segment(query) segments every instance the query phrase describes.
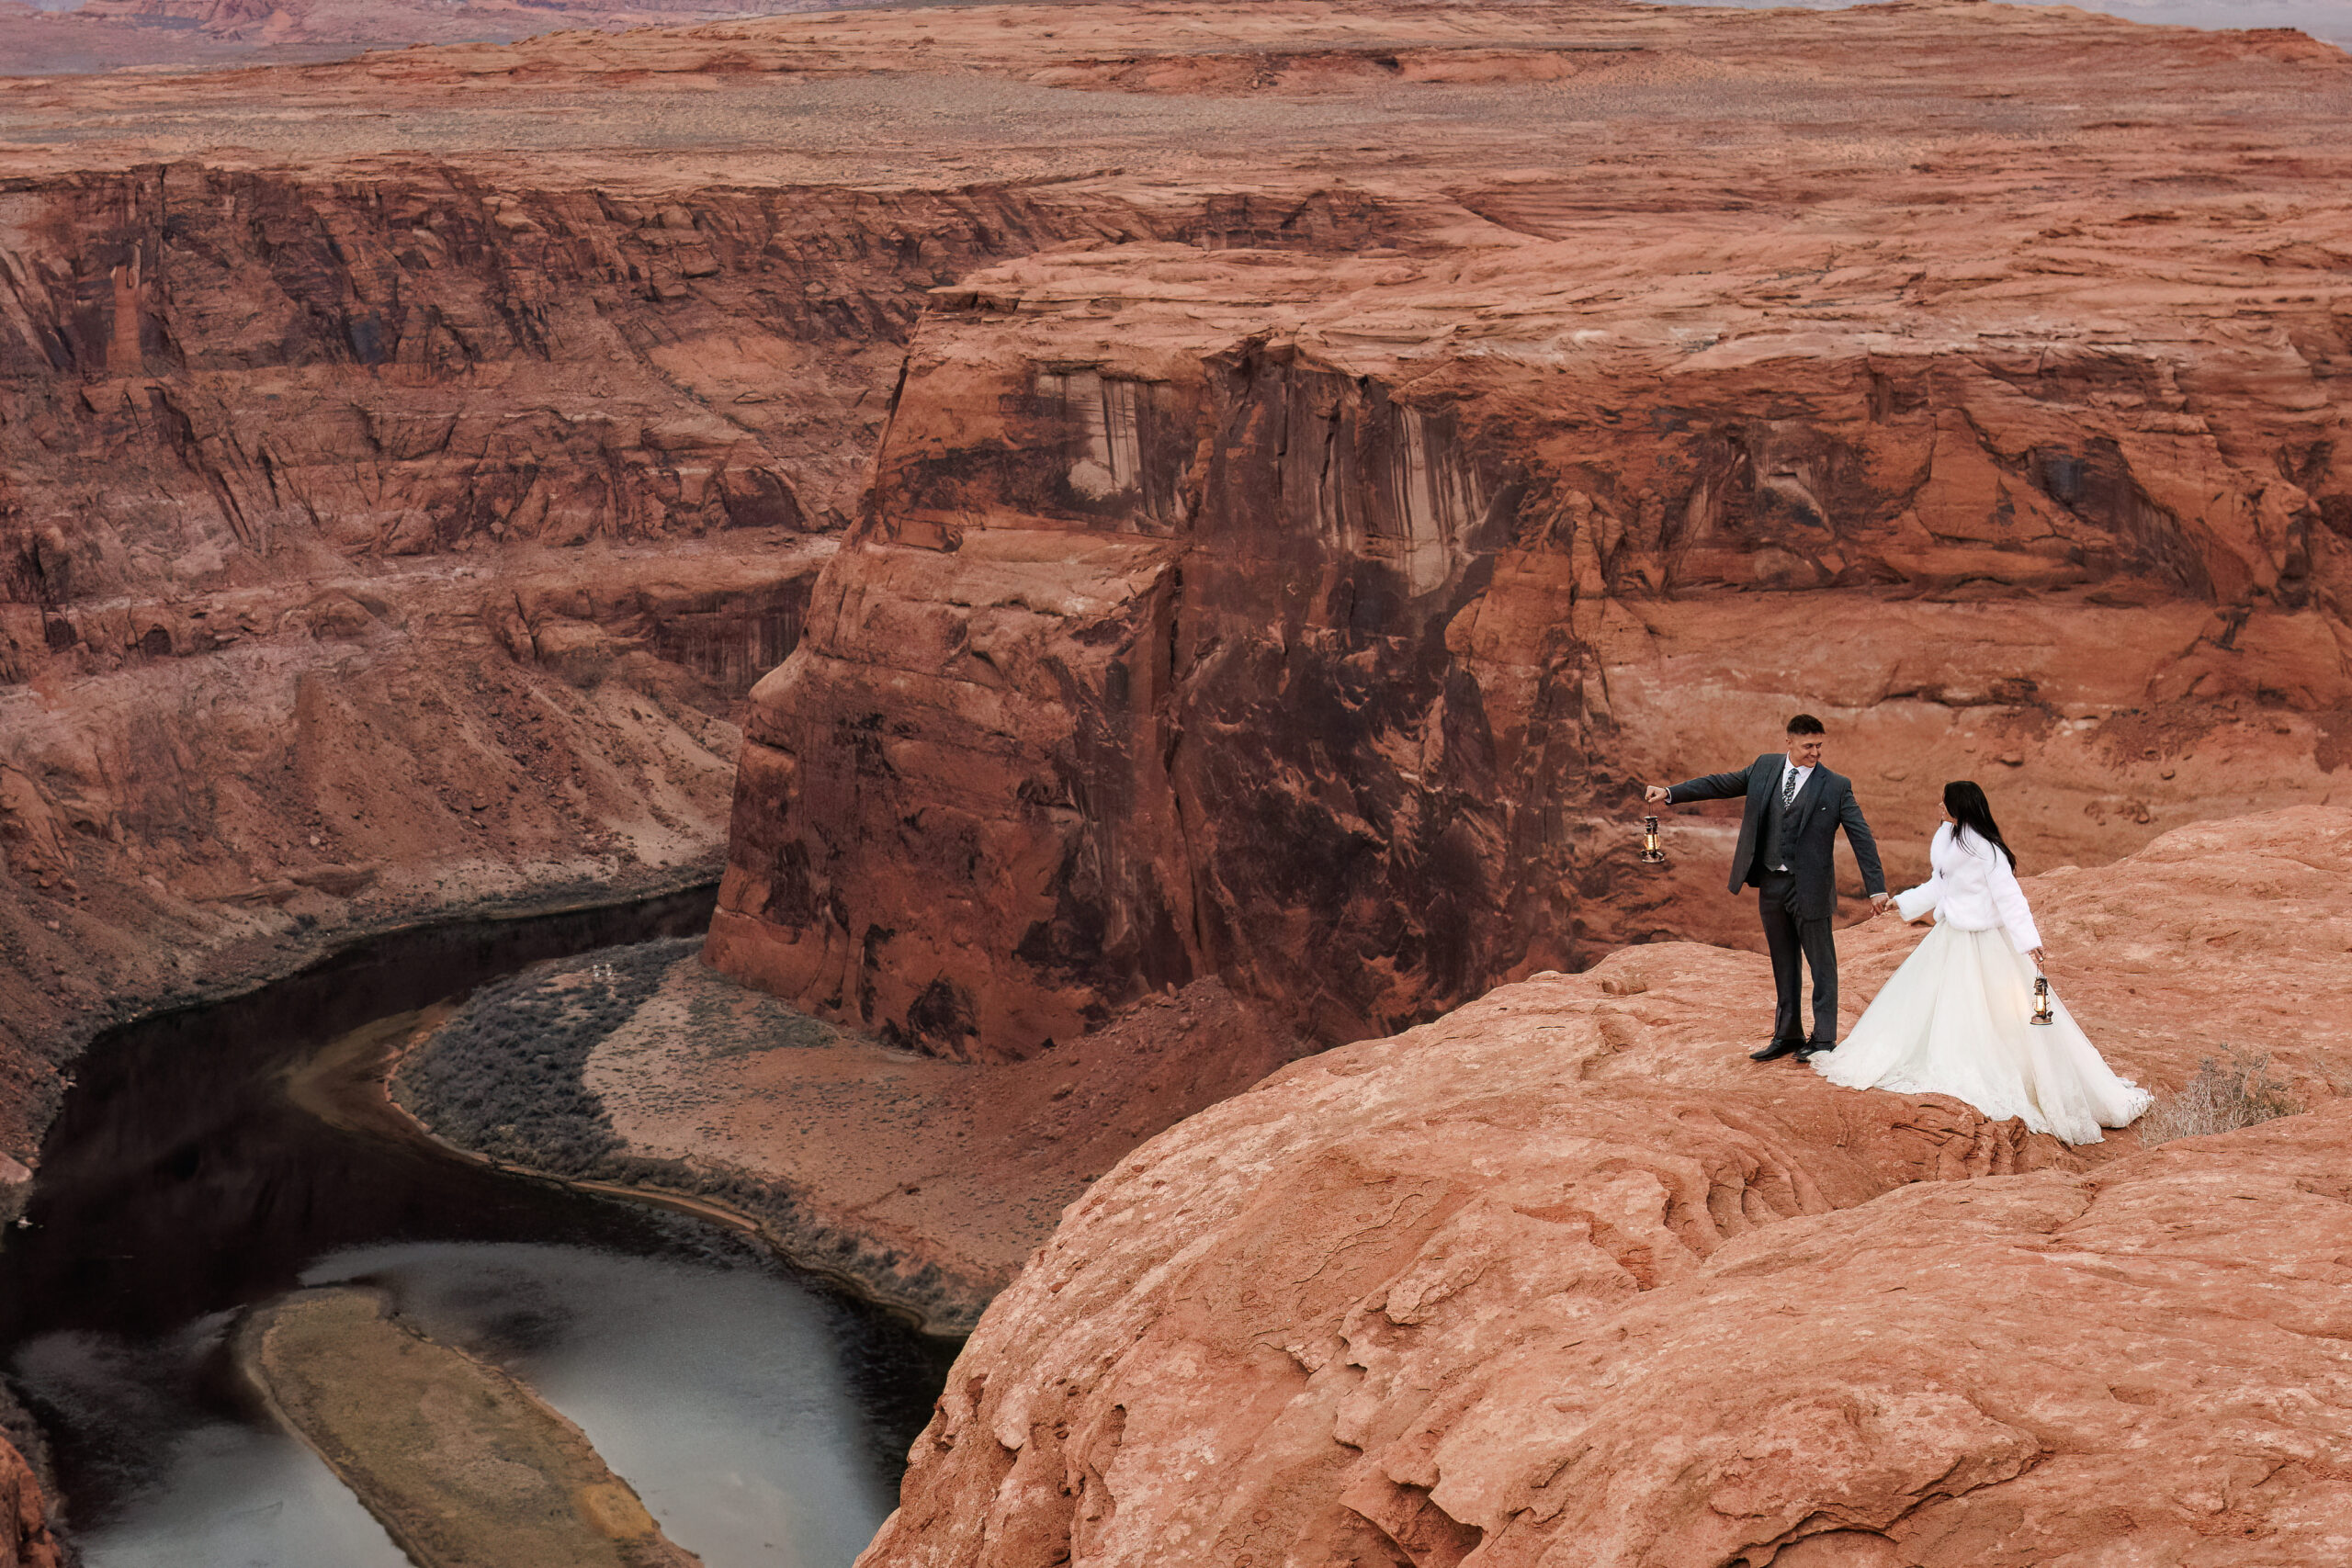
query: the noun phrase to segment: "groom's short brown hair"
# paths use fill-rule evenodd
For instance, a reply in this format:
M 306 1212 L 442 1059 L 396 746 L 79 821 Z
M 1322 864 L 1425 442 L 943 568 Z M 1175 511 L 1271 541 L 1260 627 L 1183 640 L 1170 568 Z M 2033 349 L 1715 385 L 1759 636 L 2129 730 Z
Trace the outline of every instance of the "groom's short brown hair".
M 1789 719 L 1785 733 L 1794 736 L 1826 735 L 1826 728 L 1821 720 L 1809 714 L 1801 713 Z

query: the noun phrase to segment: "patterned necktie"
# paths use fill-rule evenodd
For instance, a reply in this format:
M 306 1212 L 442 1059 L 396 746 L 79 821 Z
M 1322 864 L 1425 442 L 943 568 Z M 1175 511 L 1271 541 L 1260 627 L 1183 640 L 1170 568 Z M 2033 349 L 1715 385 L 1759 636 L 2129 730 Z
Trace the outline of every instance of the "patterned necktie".
M 1799 773 L 1792 766 L 1786 773 L 1784 779 L 1783 802 L 1784 810 L 1792 806 L 1794 796 L 1798 788 Z

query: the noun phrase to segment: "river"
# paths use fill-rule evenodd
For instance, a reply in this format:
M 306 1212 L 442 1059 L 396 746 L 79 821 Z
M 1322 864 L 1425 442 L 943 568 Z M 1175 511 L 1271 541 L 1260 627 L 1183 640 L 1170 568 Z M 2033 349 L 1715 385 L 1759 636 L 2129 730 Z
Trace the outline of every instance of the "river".
M 69 1526 L 89 1568 L 401 1568 L 405 1557 L 321 1461 L 258 1415 L 223 1350 L 240 1310 L 302 1285 L 359 1280 L 382 1287 L 424 1332 L 503 1365 L 578 1425 L 675 1540 L 713 1568 L 843 1568 L 889 1508 L 906 1448 L 942 1383 L 949 1347 L 799 1274 L 732 1231 L 691 1218 L 506 1175 L 440 1153 L 368 1111 L 367 1078 L 410 1014 L 537 962 L 700 930 L 713 902 L 707 890 L 635 904 L 511 920 L 457 922 L 376 938 L 244 998 L 128 1024 L 92 1043 L 45 1145 L 25 1223 L 0 1249 L 0 1349 L 13 1384 L 51 1431 Z

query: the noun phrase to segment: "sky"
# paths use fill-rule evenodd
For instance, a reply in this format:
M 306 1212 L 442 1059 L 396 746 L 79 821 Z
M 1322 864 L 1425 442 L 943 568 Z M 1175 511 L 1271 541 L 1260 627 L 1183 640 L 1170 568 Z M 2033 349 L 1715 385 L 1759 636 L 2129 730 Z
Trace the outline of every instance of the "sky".
M 2081 0 L 2082 9 L 2100 11 L 2144 23 L 2216 28 L 2292 28 L 2346 48 L 2352 48 L 2352 0 Z M 1670 4 L 1715 4 L 1763 8 L 1778 6 L 1804 6 L 1815 8 L 1837 8 L 1856 0 L 1662 0 Z M 2015 0 L 2030 5 L 2041 0 Z

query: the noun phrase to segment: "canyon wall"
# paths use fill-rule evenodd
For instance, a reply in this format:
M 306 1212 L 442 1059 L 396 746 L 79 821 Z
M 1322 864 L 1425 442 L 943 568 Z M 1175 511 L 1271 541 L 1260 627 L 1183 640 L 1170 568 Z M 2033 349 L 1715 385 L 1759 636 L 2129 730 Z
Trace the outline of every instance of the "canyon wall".
M 2176 1086 L 2222 1043 L 2259 1044 L 2314 1112 L 2133 1154 L 2132 1134 L 2074 1152 L 1941 1097 L 1839 1090 L 1801 1066 L 1750 1065 L 1731 1007 L 1770 988 L 1762 957 L 1670 942 L 1620 952 L 1581 976 L 1536 975 L 1410 1032 L 1310 1056 L 1150 1142 L 1094 1187 L 981 1322 L 913 1454 L 900 1507 L 860 1562 L 864 1568 L 1091 1568 L 1166 1563 L 1777 1568 L 1980 1568 L 1984 1563 L 2299 1563 L 2337 1561 L 2351 1543 L 2343 1344 L 2351 1036 L 2352 810 L 2307 807 L 2177 829 L 2117 865 L 2026 879 L 2070 1007 L 2120 1072 Z M 1847 961 L 1867 996 L 1917 939 L 1891 920 L 1849 934 Z
M 526 891 L 698 874 L 723 834 L 741 696 L 792 649 L 926 288 L 993 256 L 1138 224 L 1203 222 L 1200 206 L 1140 214 L 1116 201 L 1007 191 L 671 188 L 626 196 L 586 183 L 493 186 L 471 170 L 432 165 L 349 178 L 231 170 L 191 161 L 10 182 L 0 198 L 0 775 L 1 1143 L 28 1157 L 55 1087 L 50 1057 L 134 1000 L 186 992 L 220 949 L 237 972 L 335 931 Z
M 754 13 L 814 9 L 811 0 L 750 0 L 731 6 L 701 5 L 695 0 L 639 0 L 618 6 L 590 0 L 82 0 L 69 7 L 21 0 L 0 0 L 0 74 L 104 72 L 130 66 L 212 67 L 255 60 L 341 58 L 366 49 L 452 40 L 513 39 L 560 28 L 630 28 Z
M 802 648 L 754 691 L 713 957 L 782 994 L 951 1055 L 1023 1055 L 1086 1029 L 1138 994 L 1214 974 L 1327 1043 L 1392 1031 L 1535 969 L 1579 967 L 1620 942 L 1674 934 L 1755 945 L 1752 913 L 1721 893 L 1731 808 L 1668 815 L 1669 873 L 1634 864 L 1639 784 L 1742 765 L 1803 708 L 1830 722 L 1831 765 L 1856 773 L 1898 877 L 1918 878 L 1944 778 L 1976 776 L 2037 864 L 2109 861 L 2184 818 L 2331 794 L 2352 758 L 2352 468 L 2337 439 L 2352 346 L 2319 250 L 2295 273 L 2293 231 L 2197 236 L 2115 256 L 2093 284 L 2043 272 L 2031 247 L 1983 279 L 1922 280 L 1948 234 L 1847 215 L 1758 254 L 1737 231 L 1594 244 L 1544 232 L 1566 191 L 1524 186 L 1462 192 L 1452 214 L 1420 213 L 1407 248 L 1337 261 L 1135 244 L 1034 257 L 936 289 L 878 451 L 864 518 L 818 581 Z M 2116 343 L 2112 302 L 2192 254 L 2209 270 L 2197 296 L 2143 307 L 2129 344 Z M 1746 294 L 1782 297 L 1760 320 Z
M 2173 33 L 2054 8 L 1929 3 L 1760 15 L 1580 3 L 1492 6 L 1270 0 L 1263 4 L 899 8 L 224 73 L 0 84 L 0 1150 L 30 1159 L 73 1049 L 112 1018 L 251 982 L 390 922 L 676 883 L 729 864 L 711 957 L 788 998 L 949 1057 L 1029 1057 L 1153 991 L 1214 980 L 1321 1043 L 1375 1035 L 1643 938 L 1753 939 L 1720 880 L 1730 825 L 1718 809 L 1670 815 L 1667 873 L 1632 865 L 1636 784 L 1744 761 L 1800 706 L 1827 716 L 1901 876 L 1917 873 L 1941 779 L 1984 778 L 2033 871 L 2116 860 L 2189 820 L 2338 796 L 2347 753 L 2345 463 L 2346 59 L 2292 33 Z M 1238 1433 L 1311 1363 L 1330 1393 L 1329 1314 L 1414 1317 L 1364 1294 L 1429 1235 L 1391 1236 L 1272 1318 L 1250 1193 L 1250 1171 L 1324 1233 L 1396 1196 L 1408 1224 L 1490 1226 L 1402 1295 L 1475 1317 L 1435 1371 L 1468 1391 L 1493 1297 L 1615 1301 L 1657 1285 L 1743 1312 L 1703 1271 L 1740 1231 L 1795 1236 L 1914 1178 L 2010 1171 L 2042 1185 L 1973 1235 L 1997 1269 L 2104 1200 L 2075 1160 L 1950 1110 L 1774 1096 L 1711 1065 L 1752 1034 L 1753 959 L 1664 950 L 1530 992 L 1550 1012 L 1455 1082 L 1433 1034 L 1328 1058 L 1172 1134 L 1236 1294 L 1178 1354 L 1239 1358 Z M 1273 1532 L 1446 1562 L 1519 1507 L 1514 1455 L 1474 1501 L 1404 1450 L 1363 1466 L 1410 1399 L 1250 1449 L 1286 1479 L 1228 1517 L 1193 1475 L 1120 1498 L 1087 1479 L 1127 1405 L 1102 1341 L 1064 1365 L 1050 1289 L 1086 1246 L 1112 1261 L 1071 1295 L 1148 1318 L 1170 1232 L 1120 1209 L 1159 1152 L 1102 1187 L 976 1343 L 884 1552 L 1049 1562 L 1120 1509 L 1124 1544 Z M 2179 913 L 2133 973 L 2176 972 L 2163 1016 L 2332 992 L 2325 964 L 2267 971 L 2235 945 L 2262 918 Z M 1883 1535 L 1908 1481 L 1806 1493 L 1768 1452 L 1720 1464 L 1752 1559 L 1871 1562 L 1786 1509 L 1823 1498 Z M 1984 1417 L 1823 1395 L 1867 1454 L 1920 1416 L 1973 1483 L 2046 1473 L 2002 1384 Z M 1473 1171 L 1427 1205 L 1415 1169 L 1513 1151 L 1520 1101 L 1557 1109 L 1573 1202 L 1472 1203 Z M 1453 1148 L 1354 1124 L 1366 1081 L 1458 1136 Z M 2095 908 L 2064 940 L 2136 944 L 2145 923 L 2127 901 Z M 1027 1419 L 1057 1388 L 1108 1392 L 1069 1432 Z M 2301 1472 L 2251 1519 L 2300 1547 Z M 2206 1520 L 2234 1528 L 2248 1495 L 2232 1450 Z M 2326 905 L 2268 851 L 2246 885 Z M 2284 1132 L 2260 1171 L 2329 1187 Z M 1586 1235 L 1562 1273 L 1510 1271 L 1562 1237 Z M 1459 1043 L 1521 1005 L 1507 993 L 1440 1040 Z M 1223 1132 L 1274 1108 L 1262 1147 Z
M 56 1091 L 56 1060 L 121 1010 L 277 969 L 345 932 L 517 897 L 614 895 L 717 871 L 744 693 L 797 644 L 814 580 L 850 510 L 926 290 L 997 259 L 1080 240 L 1340 246 L 1363 242 L 1378 205 L 1145 189 L 1103 179 L 958 185 L 790 184 L 611 151 L 551 161 L 521 182 L 480 155 L 305 167 L 210 153 L 142 161 L 113 147 L 76 166 L 0 183 L 0 1145 L 28 1159 Z M 353 73 L 322 67 L 300 83 L 345 106 Z
M 1824 710 L 1905 874 L 1915 871 L 1942 777 L 1984 773 L 2039 863 L 2108 860 L 2186 818 L 2330 795 L 2345 762 L 2342 226 L 2307 194 L 2340 176 L 2345 57 L 2290 34 L 2178 35 L 2070 13 L 1930 6 L 1764 17 L 1566 4 L 1486 11 L 1298 1 L 1235 13 L 1119 6 L 894 11 L 402 52 L 351 64 L 0 89 L 0 126 L 23 150 L 0 197 L 0 842 L 6 842 L 11 1101 L 47 1093 L 26 1043 L 78 1038 L 130 995 L 182 994 L 168 942 L 279 961 L 322 931 L 525 888 L 689 872 L 717 846 L 744 685 L 813 631 L 754 703 L 715 958 L 797 999 L 953 1055 L 1024 1055 L 1151 990 L 1215 975 L 1324 1042 L 1385 1031 L 1520 975 L 1650 934 L 1753 940 L 1718 883 L 1722 816 L 1672 818 L 1669 874 L 1632 874 L 1633 784 L 1741 761 L 1796 707 Z M 388 113 L 424 152 L 381 153 Z
M 59 1568 L 62 1554 L 49 1527 L 47 1504 L 40 1483 L 31 1468 L 13 1445 L 0 1438 L 0 1562 L 10 1568 Z

